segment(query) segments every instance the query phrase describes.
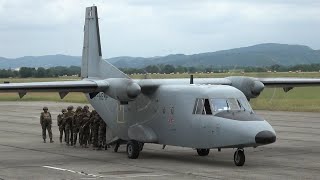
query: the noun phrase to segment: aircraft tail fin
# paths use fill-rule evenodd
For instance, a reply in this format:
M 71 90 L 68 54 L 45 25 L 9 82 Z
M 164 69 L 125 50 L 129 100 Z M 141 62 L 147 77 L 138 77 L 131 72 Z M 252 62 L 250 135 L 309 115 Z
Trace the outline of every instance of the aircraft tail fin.
M 84 78 L 124 78 L 124 77 L 128 78 L 129 77 L 108 62 L 102 59 L 102 55 L 100 37 L 97 7 L 94 6 L 86 8 L 85 20 L 84 33 L 84 41 L 83 45 L 82 58 L 81 77 Z

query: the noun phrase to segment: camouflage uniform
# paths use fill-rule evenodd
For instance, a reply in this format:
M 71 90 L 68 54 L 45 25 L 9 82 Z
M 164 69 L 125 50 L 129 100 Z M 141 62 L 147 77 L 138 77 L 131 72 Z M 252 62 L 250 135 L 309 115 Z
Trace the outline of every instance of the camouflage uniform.
M 99 122 L 99 131 L 98 135 L 99 143 L 99 149 L 101 149 L 103 147 L 107 148 L 106 143 L 106 125 L 105 121 L 101 118 L 99 114 L 96 116 L 98 116 Z
M 82 109 L 81 119 L 82 119 L 80 131 L 81 132 L 81 136 L 80 138 L 81 142 L 80 144 L 85 147 L 87 147 L 88 141 L 89 141 L 90 131 L 90 122 L 91 124 L 90 117 L 90 113 L 89 108 L 88 106 L 84 106 L 83 111 Z
M 65 135 L 65 121 L 63 117 L 65 112 L 66 112 L 66 109 L 62 109 L 62 114 L 59 114 L 57 117 L 57 124 L 59 128 L 60 136 L 59 138 L 60 142 L 61 144 L 62 142 L 62 138 L 64 133 Z
M 77 141 L 77 137 L 80 129 L 81 123 L 81 115 L 82 107 L 80 106 L 78 106 L 74 115 L 73 121 L 72 125 L 73 123 L 73 145 L 75 146 Z M 79 135 L 79 142 L 80 140 L 80 133 Z
M 71 132 L 72 128 L 72 123 L 74 115 L 74 112 L 71 110 L 73 110 L 73 106 L 68 106 L 67 110 L 68 110 L 64 115 L 65 123 L 66 121 L 65 127 L 66 139 L 66 143 L 68 146 L 70 142 L 72 145 L 72 138 L 71 140 L 72 130 Z
M 51 131 L 52 120 L 50 112 L 48 112 L 48 108 L 47 107 L 43 107 L 44 112 L 41 112 L 40 119 L 40 123 L 42 127 L 42 134 L 44 142 L 45 144 L 46 140 L 46 130 L 47 130 L 49 135 L 50 141 L 50 143 L 55 142 L 52 139 L 52 129 Z
M 92 124 L 91 127 L 92 141 L 93 147 L 98 147 L 98 134 L 99 130 L 100 120 L 96 111 L 94 109 L 91 114 L 91 120 Z

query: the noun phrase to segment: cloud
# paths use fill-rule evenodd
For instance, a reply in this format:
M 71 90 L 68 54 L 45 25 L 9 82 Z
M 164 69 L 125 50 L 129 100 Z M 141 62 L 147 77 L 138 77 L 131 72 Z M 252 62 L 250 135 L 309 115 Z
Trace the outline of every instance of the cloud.
M 137 56 L 150 56 L 163 55 L 171 53 L 183 53 L 188 54 L 232 48 L 266 42 L 273 42 L 308 45 L 313 48 L 320 49 L 319 35 L 320 25 L 320 19 L 319 2 L 314 0 L 301 1 L 297 0 L 275 0 L 263 1 L 245 0 L 241 1 L 235 0 L 177 0 L 173 1 L 165 0 L 158 1 L 136 0 L 110 0 L 106 1 L 100 0 L 96 1 L 72 0 L 52 0 L 0 0 L 0 38 L 7 43 L 0 43 L 0 56 L 13 57 L 28 55 L 37 55 L 63 53 L 74 55 L 81 55 L 83 33 L 84 13 L 85 8 L 94 4 L 98 6 L 100 20 L 102 44 L 104 56 L 109 57 L 126 55 Z

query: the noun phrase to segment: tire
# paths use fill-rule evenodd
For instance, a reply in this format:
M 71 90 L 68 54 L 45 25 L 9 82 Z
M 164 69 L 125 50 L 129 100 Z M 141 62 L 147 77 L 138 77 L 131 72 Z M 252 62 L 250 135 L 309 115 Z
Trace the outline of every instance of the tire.
M 142 151 L 144 146 L 144 143 L 139 142 L 139 147 L 140 151 Z
M 114 152 L 118 152 L 118 149 L 120 145 L 117 143 L 114 148 Z
M 241 150 L 237 150 L 234 154 L 234 162 L 236 166 L 243 166 L 245 162 L 245 156 L 244 151 L 240 149 Z
M 127 145 L 127 152 L 128 158 L 133 159 L 137 159 L 139 155 L 140 151 L 140 149 L 139 142 L 132 140 L 128 142 Z
M 211 149 L 197 149 L 197 152 L 199 156 L 207 156 L 209 154 L 210 150 Z

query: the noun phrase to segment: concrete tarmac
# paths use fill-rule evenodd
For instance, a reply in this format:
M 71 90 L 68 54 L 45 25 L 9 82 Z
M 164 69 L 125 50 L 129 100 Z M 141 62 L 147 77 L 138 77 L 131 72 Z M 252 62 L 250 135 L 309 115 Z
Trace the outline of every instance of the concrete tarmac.
M 236 167 L 233 162 L 234 149 L 224 149 L 220 152 L 212 149 L 208 157 L 199 157 L 194 149 L 170 146 L 162 149 L 162 145 L 146 144 L 138 159 L 133 160 L 127 158 L 125 146 L 121 146 L 117 154 L 110 149 L 106 151 L 97 151 L 90 148 L 70 147 L 59 143 L 56 117 L 60 110 L 67 107 L 69 103 L 39 102 L 0 102 L 0 179 L 320 179 L 320 113 L 273 112 L 265 111 L 257 111 L 256 113 L 264 117 L 275 129 L 277 133 L 277 139 L 276 143 L 262 147 L 245 149 L 246 161 L 244 167 Z M 54 143 L 43 143 L 39 121 L 40 112 L 45 104 L 54 117 L 53 124 Z

